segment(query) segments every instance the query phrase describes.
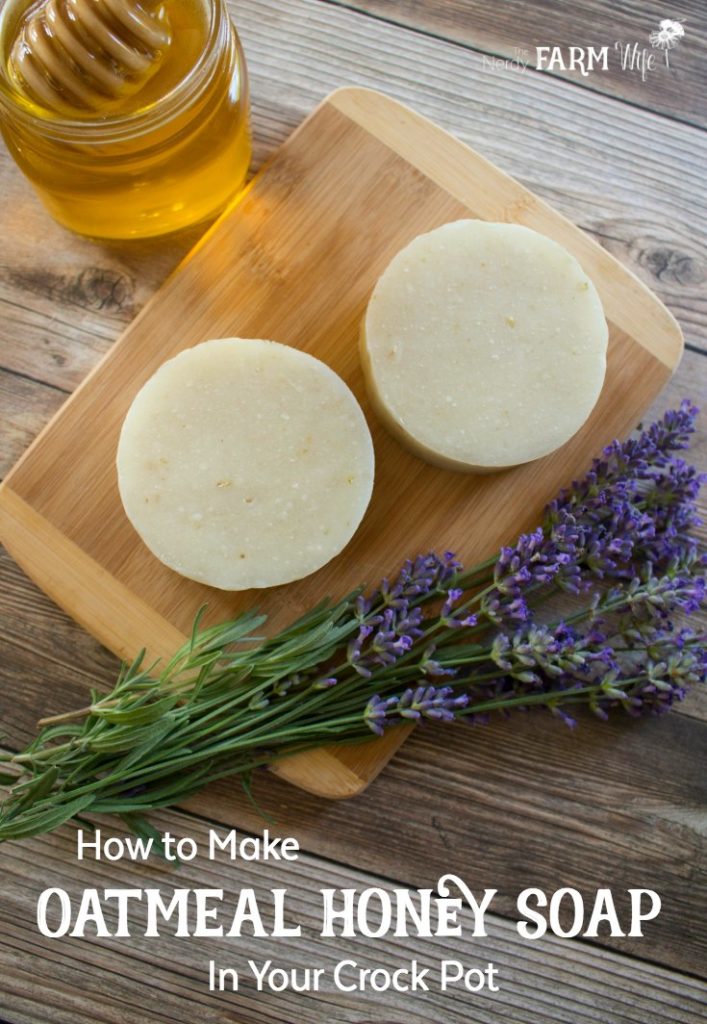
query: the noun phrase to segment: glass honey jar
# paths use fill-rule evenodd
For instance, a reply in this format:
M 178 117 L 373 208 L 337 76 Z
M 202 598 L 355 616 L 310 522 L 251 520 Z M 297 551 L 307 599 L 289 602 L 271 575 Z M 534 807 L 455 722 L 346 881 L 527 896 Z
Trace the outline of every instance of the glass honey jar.
M 246 65 L 239 40 L 223 0 L 163 0 L 161 7 L 169 20 L 171 42 L 155 71 L 139 90 L 111 97 L 92 109 L 73 108 L 69 99 L 51 109 L 21 88 L 14 76 L 10 56 L 23 22 L 39 6 L 24 0 L 6 0 L 0 12 L 0 109 L 2 132 L 10 152 L 53 216 L 72 231 L 98 238 L 138 238 L 165 234 L 214 217 L 243 186 L 251 158 Z

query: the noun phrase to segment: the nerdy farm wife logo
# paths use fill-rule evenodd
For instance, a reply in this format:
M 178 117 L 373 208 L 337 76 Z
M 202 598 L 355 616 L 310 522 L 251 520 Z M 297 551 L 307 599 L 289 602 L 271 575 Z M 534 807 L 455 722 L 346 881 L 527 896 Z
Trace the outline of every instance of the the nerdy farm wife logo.
M 577 72 L 585 78 L 594 72 L 605 72 L 617 66 L 624 72 L 640 74 L 643 81 L 660 66 L 670 69 L 670 54 L 684 37 L 686 31 L 682 21 L 667 18 L 660 21 L 658 27 L 648 33 L 645 40 L 617 41 L 597 47 L 576 45 L 565 46 L 553 45 L 539 45 L 535 46 L 534 63 L 531 63 L 530 50 L 516 47 L 512 58 L 501 58 L 484 55 L 482 65 L 494 69 L 502 68 L 524 72 L 529 68 L 539 71 L 560 72 Z

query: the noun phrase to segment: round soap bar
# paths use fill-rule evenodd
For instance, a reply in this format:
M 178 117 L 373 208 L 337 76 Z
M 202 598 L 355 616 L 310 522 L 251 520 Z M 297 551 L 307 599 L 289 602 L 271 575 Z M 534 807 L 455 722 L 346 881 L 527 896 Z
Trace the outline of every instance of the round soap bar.
M 120 494 L 129 519 L 153 555 L 183 576 L 226 590 L 269 587 L 295 580 L 314 572 L 340 552 L 353 535 L 367 508 L 373 486 L 374 456 L 369 430 L 359 405 L 345 383 L 326 364 L 295 348 L 265 340 L 226 339 L 209 341 L 186 350 L 162 365 L 137 394 L 125 419 L 118 446 L 117 463 Z
M 417 237 L 394 258 L 376 284 L 367 309 L 361 335 L 362 361 L 373 403 L 389 429 L 421 457 L 449 468 L 465 470 L 491 470 L 527 462 L 550 453 L 569 439 L 586 421 L 600 394 L 605 372 L 608 329 L 597 291 L 575 258 L 555 242 L 525 227 L 462 219 Z

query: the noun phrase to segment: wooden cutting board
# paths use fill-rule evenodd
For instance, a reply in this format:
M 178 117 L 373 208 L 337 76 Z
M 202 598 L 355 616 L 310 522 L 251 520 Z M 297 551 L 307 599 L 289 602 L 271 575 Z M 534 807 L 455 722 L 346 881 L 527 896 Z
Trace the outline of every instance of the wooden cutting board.
M 453 549 L 468 563 L 484 557 L 536 522 L 544 504 L 564 485 L 581 473 L 605 442 L 632 429 L 679 362 L 683 344 L 678 324 L 656 297 L 634 276 L 580 230 L 473 151 L 407 108 L 376 92 L 348 87 L 330 95 L 289 139 L 236 203 L 216 222 L 24 455 L 0 489 L 0 536 L 20 565 L 52 598 L 117 655 L 130 659 L 145 644 L 152 655 L 166 656 L 183 641 L 197 609 L 207 600 L 211 622 L 255 604 L 270 614 L 270 630 L 287 623 L 325 595 L 338 596 L 362 582 L 393 573 L 405 557 L 430 550 Z M 177 576 L 150 556 L 124 516 L 118 494 L 114 461 L 120 425 L 134 394 L 162 362 L 186 346 L 224 336 L 263 337 L 299 347 L 326 361 L 346 380 L 363 405 L 373 433 L 378 463 L 372 504 L 356 537 L 330 565 L 303 581 L 267 591 L 223 594 Z M 523 223 L 560 242 L 577 257 L 599 290 L 610 325 L 608 372 L 600 403 L 582 431 L 558 452 L 538 462 L 501 473 L 475 477 L 432 468 L 406 452 L 377 424 L 366 399 L 357 356 L 358 327 L 374 282 L 396 252 L 416 235 L 451 220 L 467 217 Z M 408 733 L 401 729 L 372 744 L 322 750 L 283 761 L 275 770 L 292 782 L 321 796 L 340 797 L 358 794 L 388 761 Z

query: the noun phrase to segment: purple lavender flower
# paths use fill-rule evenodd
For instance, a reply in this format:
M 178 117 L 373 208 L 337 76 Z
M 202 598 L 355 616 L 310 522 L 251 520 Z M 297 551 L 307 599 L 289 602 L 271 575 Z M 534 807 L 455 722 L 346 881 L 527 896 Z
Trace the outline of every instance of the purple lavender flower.
M 365 721 L 376 734 L 381 735 L 387 726 L 401 724 L 406 721 L 419 721 L 423 719 L 448 722 L 454 720 L 458 712 L 469 704 L 469 694 L 455 694 L 453 687 L 420 686 L 416 688 L 408 688 L 399 696 L 394 696 L 383 699 L 376 695 L 369 701 L 364 714 Z
M 563 511 L 558 513 L 548 531 L 539 528 L 531 533 L 522 535 L 514 547 L 504 547 L 494 568 L 494 587 L 483 598 L 481 608 L 489 620 L 497 624 L 527 621 L 531 615 L 528 603 L 528 595 L 542 586 L 553 583 L 562 589 L 574 593 L 579 590 L 580 569 L 579 565 L 584 553 L 584 533 L 577 527 L 574 517 Z
M 360 675 L 365 678 L 371 678 L 374 670 L 380 667 L 388 667 L 396 663 L 398 659 L 412 649 L 415 641 L 422 633 L 423 612 L 418 608 L 410 608 L 408 599 L 399 595 L 388 600 L 388 605 L 380 615 L 371 617 L 360 626 L 357 636 L 349 642 L 347 653 L 349 665 Z M 379 590 L 378 597 L 384 592 Z M 385 593 L 392 593 L 388 588 Z
M 462 567 L 452 552 L 447 551 L 441 558 L 433 553 L 418 556 L 413 562 L 409 560 L 405 562 L 395 583 L 390 587 L 386 586 L 386 592 L 396 598 L 402 597 L 409 600 L 434 593 L 440 593 Z
M 689 570 L 681 572 L 678 565 L 675 571 L 662 576 L 654 576 L 650 567 L 642 573 L 642 578 L 636 577 L 624 588 L 613 588 L 606 596 L 606 604 L 618 603 L 620 612 L 625 614 L 629 613 L 634 621 L 641 621 L 659 619 L 667 620 L 671 613 L 678 610 L 688 615 L 693 614 L 705 603 L 706 591 L 705 577 L 692 575 Z
M 374 733 L 406 720 L 482 720 L 486 713 L 473 707 L 523 708 L 541 704 L 571 727 L 576 722 L 567 704 L 586 703 L 602 718 L 618 705 L 633 715 L 658 711 L 683 697 L 686 687 L 705 674 L 705 655 L 697 656 L 695 636 L 674 628 L 674 613 L 692 613 L 705 602 L 704 562 L 690 533 L 697 520 L 695 504 L 703 478 L 673 453 L 685 445 L 693 428 L 695 409 L 686 404 L 633 440 L 609 445 L 587 474 L 547 508 L 543 526 L 520 537 L 515 545 L 503 547 L 493 569 L 493 583 L 485 592 L 479 583 L 479 615 L 465 611 L 474 599 L 473 573 L 464 589 L 462 567 L 452 553 L 423 555 L 405 563 L 395 580 L 386 580 L 368 597 L 359 594 L 352 602 L 357 631 L 347 646 L 347 663 L 362 680 L 378 679 L 382 669 L 389 686 L 395 686 L 399 664 L 403 679 L 455 676 L 457 689 L 424 682 L 387 697 L 386 692 L 369 699 L 364 718 Z M 549 588 L 580 594 L 588 591 L 584 632 L 564 622 L 549 624 L 536 621 L 535 608 Z M 336 685 L 337 672 L 302 677 L 318 690 Z M 418 655 L 415 644 L 432 627 L 461 634 L 442 633 Z M 427 618 L 422 606 L 440 598 L 437 613 Z M 496 635 L 484 640 L 478 625 L 496 626 Z M 462 631 L 476 627 L 473 642 L 466 641 Z M 458 693 L 463 682 L 469 693 Z M 286 689 L 294 680 L 278 684 Z
M 611 709 L 620 705 L 632 716 L 661 714 L 683 699 L 690 687 L 705 682 L 707 678 L 707 648 L 704 637 L 699 637 L 688 631 L 682 631 L 677 638 L 670 634 L 670 645 L 662 658 L 658 659 L 650 655 L 644 659 L 628 660 L 622 668 L 616 670 L 606 677 L 588 702 L 591 709 L 601 719 L 606 720 Z
M 371 598 L 367 598 L 364 594 L 359 594 L 356 598 L 354 604 L 354 614 L 359 622 L 363 622 L 370 613 L 373 605 L 373 602 Z
M 559 704 L 550 704 L 549 709 L 551 713 L 561 720 L 568 728 L 573 729 L 578 725 L 577 720 L 571 715 Z
M 338 679 L 334 676 L 327 676 L 329 677 L 318 678 L 312 685 L 315 690 L 325 690 L 337 685 Z
M 604 673 L 615 664 L 615 652 L 608 644 L 596 642 L 596 634 L 584 636 L 562 622 L 552 627 L 546 625 L 530 624 L 522 627 L 513 634 L 498 633 L 489 650 L 490 661 L 505 674 L 504 690 L 512 689 L 517 695 L 554 691 L 580 685 Z
M 695 429 L 695 423 L 700 410 L 688 399 L 683 399 L 680 406 L 677 410 L 668 410 L 661 419 L 650 425 L 642 434 L 638 442 L 645 453 L 645 457 L 650 456 L 657 465 L 664 464 L 669 457 L 669 452 L 685 449 L 689 447 L 691 437 Z
M 368 638 L 373 631 L 373 625 L 364 624 L 360 628 L 356 637 L 349 642 L 347 649 L 347 658 L 349 663 L 357 673 L 365 678 L 370 678 L 372 674 L 369 667 L 365 663 L 363 652 L 364 646 Z
M 394 707 L 397 702 L 397 697 L 382 698 L 378 695 L 374 695 L 367 704 L 364 713 L 364 720 L 371 730 L 379 736 L 383 735 L 384 730 L 388 722 L 388 714 L 390 709 Z
M 458 629 L 466 627 L 471 627 L 477 624 L 477 616 L 473 614 L 467 614 L 460 618 L 452 613 L 455 605 L 457 605 L 464 595 L 464 591 L 459 588 L 450 588 L 447 592 L 446 599 L 440 612 L 440 620 L 447 628 Z
M 437 647 L 433 644 L 426 648 L 420 662 L 420 669 L 424 675 L 435 677 L 442 677 L 446 676 L 453 677 L 457 675 L 457 669 L 452 667 L 445 666 L 439 661 L 433 657 Z
M 423 634 L 424 614 L 421 607 L 410 608 L 406 605 L 403 609 L 400 609 L 396 618 L 395 627 L 398 633 L 402 633 L 416 639 Z
M 497 591 L 492 591 L 483 597 L 481 604 L 481 611 L 490 622 L 500 625 L 505 622 L 526 621 L 531 617 L 530 609 L 524 597 L 518 594 L 509 599 L 501 597 Z
M 549 531 L 569 513 L 584 532 L 583 543 L 585 554 L 579 560 L 592 575 L 631 578 L 639 565 L 649 561 L 661 569 L 686 548 L 694 551 L 695 543 L 687 532 L 699 522 L 694 502 L 705 478 L 672 453 L 687 447 L 694 428 L 697 409 L 685 400 L 679 410 L 669 412 L 636 438 L 608 445 L 582 481 L 576 482 L 546 508 L 544 530 Z
M 548 545 L 546 537 L 541 527 L 529 534 L 521 535 L 515 546 L 502 548 L 501 553 L 494 570 L 494 579 L 498 590 L 503 594 L 514 594 L 528 584 L 550 582 L 558 572 L 560 564 L 557 557 L 559 551 L 555 545 Z
M 92 703 L 82 725 L 53 723 L 22 755 L 9 755 L 22 773 L 0 815 L 0 840 L 33 834 L 73 816 L 77 791 L 86 811 L 85 781 L 92 777 L 90 810 L 99 812 L 131 796 L 141 811 L 194 791 L 207 780 L 241 772 L 247 790 L 253 767 L 318 742 L 358 740 L 369 731 L 381 735 L 387 726 L 427 721 L 483 723 L 490 715 L 541 707 L 573 728 L 576 708 L 587 707 L 602 719 L 618 708 L 635 717 L 664 713 L 707 677 L 707 637 L 681 627 L 680 617 L 692 614 L 706 602 L 705 560 L 691 531 L 698 522 L 696 500 L 704 478 L 676 454 L 688 445 L 697 411 L 688 402 L 632 440 L 609 445 L 587 474 L 549 505 L 541 527 L 464 574 L 452 553 L 420 555 L 368 597 L 358 591 L 334 605 L 324 603 L 260 646 L 233 647 L 259 617 L 250 616 L 196 634 L 156 679 L 137 662 L 124 668 L 113 694 Z M 164 724 L 171 749 L 190 757 L 173 757 L 157 768 L 151 746 L 142 758 L 145 722 Z M 565 622 L 547 621 L 552 612 L 541 604 L 548 593 L 560 590 L 580 596 L 568 608 Z M 111 729 L 135 717 L 131 748 L 111 741 Z M 185 664 L 193 674 L 191 694 L 170 685 Z M 430 682 L 441 676 L 454 676 L 454 686 Z M 118 788 L 115 780 L 128 762 L 129 775 Z M 295 691 L 302 699 L 276 700 Z M 47 817 L 46 800 L 56 805 Z M 179 702 L 179 722 L 172 714 Z

